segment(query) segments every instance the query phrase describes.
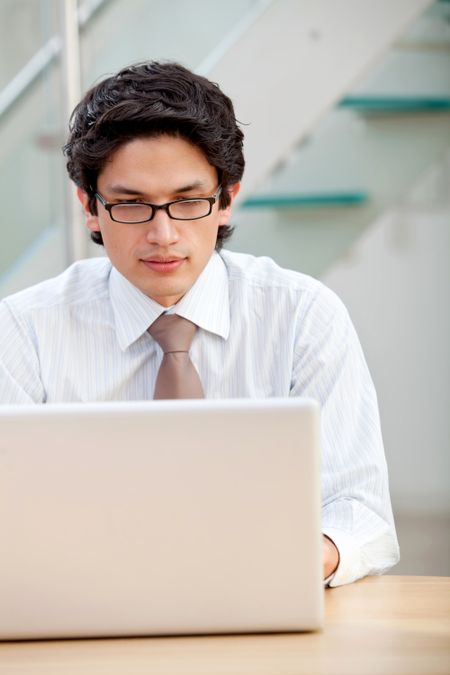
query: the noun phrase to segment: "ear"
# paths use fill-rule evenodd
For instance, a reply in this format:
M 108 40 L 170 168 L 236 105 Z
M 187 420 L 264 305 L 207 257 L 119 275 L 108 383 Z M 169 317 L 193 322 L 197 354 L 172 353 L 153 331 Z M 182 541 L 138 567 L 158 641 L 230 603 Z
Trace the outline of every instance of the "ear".
M 90 212 L 89 205 L 89 198 L 86 192 L 85 192 L 79 187 L 77 187 L 77 195 L 82 205 L 86 220 L 85 224 L 88 229 L 92 232 L 99 232 L 100 228 L 98 220 L 98 216 L 94 215 Z
M 241 183 L 237 182 L 228 187 L 227 190 L 230 196 L 231 200 L 229 205 L 225 209 L 220 209 L 219 214 L 219 226 L 227 225 L 231 216 L 232 204 L 238 193 L 240 189 L 240 184 Z

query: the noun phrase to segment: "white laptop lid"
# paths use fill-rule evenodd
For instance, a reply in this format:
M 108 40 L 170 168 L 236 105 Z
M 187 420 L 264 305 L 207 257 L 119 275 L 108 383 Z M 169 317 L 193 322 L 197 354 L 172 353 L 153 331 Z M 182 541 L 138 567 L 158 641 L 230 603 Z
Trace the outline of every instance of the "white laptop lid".
M 323 619 L 322 546 L 320 530 L 319 411 L 316 402 L 299 399 L 160 401 L 137 403 L 76 404 L 0 408 L 0 639 L 12 639 L 228 632 L 313 630 L 321 627 Z

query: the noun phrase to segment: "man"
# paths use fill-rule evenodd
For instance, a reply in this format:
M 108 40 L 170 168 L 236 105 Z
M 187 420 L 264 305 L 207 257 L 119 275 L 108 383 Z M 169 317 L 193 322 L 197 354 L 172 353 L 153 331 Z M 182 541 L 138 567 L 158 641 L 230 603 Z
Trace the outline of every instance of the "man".
M 243 172 L 242 133 L 236 123 L 232 103 L 214 84 L 176 64 L 143 63 L 126 69 L 92 87 L 74 111 L 66 151 L 69 175 L 75 183 L 93 241 L 104 246 L 108 257 L 77 262 L 60 276 L 5 299 L 0 305 L 0 403 L 38 403 L 150 399 L 154 397 L 247 397 L 310 396 L 322 405 L 323 458 L 322 466 L 324 578 L 333 585 L 348 583 L 365 575 L 383 572 L 398 561 L 398 547 L 393 523 L 375 393 L 354 328 L 341 302 L 323 284 L 302 274 L 280 269 L 272 260 L 223 251 L 222 242 L 231 234 L 230 212 Z M 180 316 L 193 331 L 188 346 L 164 346 L 162 332 Z M 190 380 L 175 392 L 160 372 L 175 372 L 182 361 Z

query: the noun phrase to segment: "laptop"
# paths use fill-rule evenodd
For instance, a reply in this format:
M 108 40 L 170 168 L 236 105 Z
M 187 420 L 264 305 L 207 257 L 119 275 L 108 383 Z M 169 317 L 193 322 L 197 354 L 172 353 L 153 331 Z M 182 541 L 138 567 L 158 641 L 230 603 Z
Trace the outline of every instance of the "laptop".
M 298 631 L 321 629 L 323 622 L 322 542 L 320 524 L 319 407 L 313 400 L 293 399 L 159 401 L 0 407 L 0 640 L 22 639 Z

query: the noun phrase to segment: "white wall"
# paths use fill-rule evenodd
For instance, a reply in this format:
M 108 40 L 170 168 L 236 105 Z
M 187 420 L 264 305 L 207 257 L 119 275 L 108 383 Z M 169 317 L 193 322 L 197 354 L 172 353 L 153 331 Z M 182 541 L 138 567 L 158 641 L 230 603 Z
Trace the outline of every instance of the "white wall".
M 335 263 L 321 279 L 338 293 L 348 307 L 360 337 L 378 392 L 394 508 L 399 512 L 431 513 L 450 510 L 450 269 L 450 155 L 444 162 L 427 173 L 402 202 L 385 214 L 368 229 L 345 258 Z

